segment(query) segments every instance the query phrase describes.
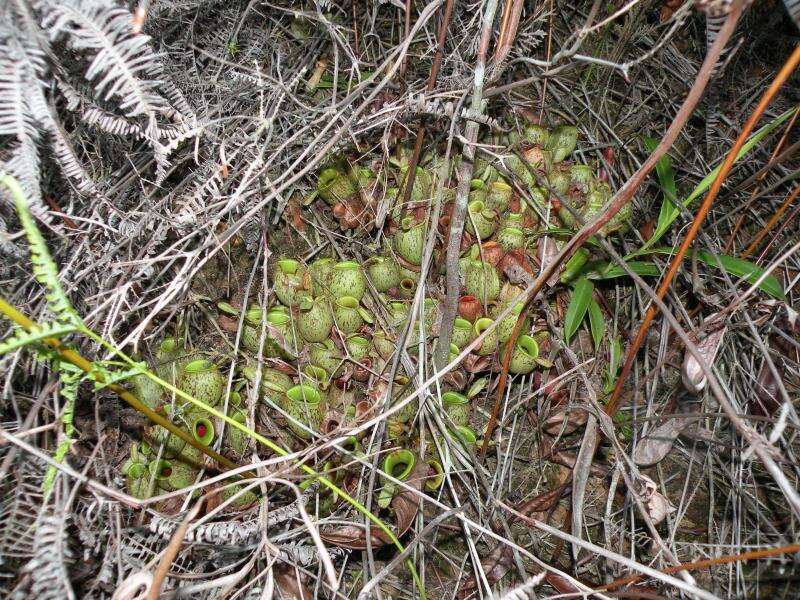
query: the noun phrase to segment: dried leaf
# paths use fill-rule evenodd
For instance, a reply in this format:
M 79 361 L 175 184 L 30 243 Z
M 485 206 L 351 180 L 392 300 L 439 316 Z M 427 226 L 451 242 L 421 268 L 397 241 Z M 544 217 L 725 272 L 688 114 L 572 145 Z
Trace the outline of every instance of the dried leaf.
M 399 491 L 392 500 L 391 507 L 395 515 L 395 523 L 394 534 L 399 538 L 406 533 L 413 523 L 419 510 L 419 500 L 417 494 L 407 489 L 398 487 Z M 340 526 L 331 531 L 321 531 L 320 536 L 325 542 L 342 547 L 355 550 L 363 550 L 367 548 L 365 526 L 354 523 Z M 428 465 L 425 461 L 417 460 L 411 473 L 405 483 L 418 492 L 421 491 L 427 476 Z M 370 529 L 372 545 L 376 548 L 392 543 L 383 531 L 373 524 Z
M 673 446 L 675 440 L 687 426 L 691 423 L 691 419 L 687 418 L 669 418 L 637 443 L 633 455 L 634 463 L 640 466 L 648 466 L 656 464 L 665 458 Z
M 727 326 L 719 313 L 714 313 L 705 321 L 704 328 L 708 333 L 702 338 L 698 338 L 697 334 L 693 335 L 699 353 L 707 365 L 712 366 L 727 330 Z M 685 354 L 682 369 L 682 379 L 685 386 L 690 392 L 696 394 L 704 389 L 707 383 L 707 379 L 697 359 L 687 350 Z
M 538 250 L 538 257 L 543 270 L 550 266 L 555 260 L 558 254 L 558 249 L 554 240 L 546 236 L 539 237 Z M 563 270 L 563 264 L 560 267 L 555 269 L 553 273 L 547 282 L 548 287 L 553 287 L 559 283 L 561 274 Z
M 555 436 L 558 435 L 568 435 L 585 426 L 588 416 L 586 411 L 582 409 L 572 409 L 560 408 L 549 415 L 547 419 L 542 424 L 542 428 L 547 434 Z
M 598 440 L 598 425 L 595 417 L 591 416 L 588 420 L 580 450 L 576 459 L 576 464 L 573 471 L 572 494 L 572 532 L 576 537 L 581 538 L 583 533 L 584 499 L 591 466 Z M 573 557 L 577 560 L 580 548 L 578 544 L 572 543 Z
M 311 600 L 313 595 L 304 582 L 298 580 L 299 571 L 292 569 L 291 572 L 282 569 L 274 571 L 275 581 L 280 589 L 282 597 L 293 600 Z
M 648 510 L 648 513 L 654 524 L 658 524 L 669 514 L 677 510 L 664 495 L 659 492 L 656 484 L 652 479 L 645 475 L 639 475 L 644 485 L 643 489 L 638 494 L 639 498 Z

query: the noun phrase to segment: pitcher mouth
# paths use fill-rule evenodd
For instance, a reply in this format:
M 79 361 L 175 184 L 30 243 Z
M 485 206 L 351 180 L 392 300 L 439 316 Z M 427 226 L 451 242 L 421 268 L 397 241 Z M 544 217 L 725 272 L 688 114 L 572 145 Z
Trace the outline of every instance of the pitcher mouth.
M 270 311 L 267 315 L 267 321 L 272 324 L 277 325 L 284 325 L 288 323 L 291 318 L 288 314 L 281 311 Z
M 334 181 L 340 176 L 339 172 L 335 169 L 330 168 L 326 169 L 320 173 L 318 180 L 318 186 L 324 187 L 328 185 Z
M 475 331 L 479 336 L 481 334 L 493 324 L 493 320 L 487 317 L 476 320 L 474 327 Z
M 214 427 L 212 422 L 208 419 L 204 418 L 200 418 L 195 421 L 193 429 L 194 436 L 196 440 L 205 445 L 210 444 L 214 438 Z
M 156 479 L 163 480 L 169 478 L 172 474 L 172 464 L 168 461 L 163 459 L 158 461 L 153 461 L 151 471 L 154 475 Z
M 475 200 L 471 202 L 470 201 L 469 205 L 469 212 L 475 214 L 479 214 L 484 210 L 485 206 L 484 202 L 481 200 Z
M 299 261 L 292 259 L 282 259 L 277 261 L 277 264 L 281 271 L 286 274 L 292 275 L 296 273 L 299 267 Z
M 454 433 L 457 438 L 462 440 L 471 445 L 473 445 L 477 442 L 477 438 L 474 431 L 470 428 L 466 426 L 456 426 Z
M 401 449 L 393 452 L 385 459 L 383 466 L 384 472 L 401 481 L 405 480 L 411 473 L 415 465 L 416 459 L 413 453 L 409 450 Z
M 308 385 L 301 384 L 293 387 L 286 391 L 287 397 L 294 402 L 298 402 L 302 401 L 307 404 L 314 405 L 319 404 L 321 400 L 321 396 L 318 390 Z
M 468 330 L 472 330 L 472 324 L 467 320 L 459 317 L 454 320 L 454 327 L 459 329 Z
M 339 270 L 351 270 L 356 269 L 360 266 L 357 262 L 353 261 L 342 261 L 344 262 L 337 263 L 334 267 L 334 269 Z
M 337 299 L 337 305 L 343 308 L 356 309 L 359 307 L 359 302 L 355 297 L 345 296 Z
M 539 354 L 539 350 L 538 343 L 531 337 L 526 335 L 522 335 L 518 340 L 517 344 L 524 353 L 528 356 L 533 359 L 537 358 Z
M 215 365 L 206 359 L 197 359 L 190 362 L 184 368 L 185 373 L 198 373 L 212 370 Z
M 179 342 L 173 338 L 169 338 L 162 341 L 160 345 L 160 351 L 167 353 L 171 353 L 177 350 Z

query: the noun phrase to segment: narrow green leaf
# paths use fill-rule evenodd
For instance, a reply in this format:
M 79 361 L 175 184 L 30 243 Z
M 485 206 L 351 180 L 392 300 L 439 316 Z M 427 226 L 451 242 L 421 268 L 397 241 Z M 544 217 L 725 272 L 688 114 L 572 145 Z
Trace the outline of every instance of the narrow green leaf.
M 568 308 L 565 316 L 564 333 L 565 339 L 568 343 L 579 327 L 585 316 L 591 299 L 594 288 L 594 284 L 585 277 L 582 277 L 576 281 Z
M 751 150 L 766 136 L 788 119 L 799 108 L 795 107 L 788 110 L 750 136 L 737 155 L 736 162 Z M 667 202 L 665 198 L 657 227 L 652 237 L 644 244 L 643 248 L 648 248 L 657 242 L 669 229 L 671 225 L 680 214 L 680 210 L 671 203 Z M 684 207 L 688 207 L 692 202 L 708 190 L 721 169 L 721 164 L 706 176 L 683 202 Z M 669 211 L 663 208 L 669 204 Z
M 605 330 L 605 323 L 601 309 L 596 300 L 592 296 L 588 309 L 590 329 L 594 341 L 595 351 L 597 352 L 600 346 Z
M 70 324 L 66 325 L 56 322 L 52 323 L 45 323 L 34 330 L 29 332 L 19 328 L 15 328 L 10 336 L 0 341 L 0 356 L 26 346 L 37 344 L 48 338 L 58 339 L 67 335 L 77 330 L 75 326 Z
M 467 398 L 474 398 L 484 390 L 488 382 L 487 378 L 483 377 L 475 381 L 469 389 L 467 393 Z
M 727 273 L 733 276 L 744 278 L 749 284 L 754 284 L 764 272 L 764 269 L 747 260 L 736 257 L 724 255 L 714 255 L 713 253 L 705 251 L 697 251 L 697 258 L 713 268 L 718 268 L 720 263 Z M 773 276 L 769 274 L 759 286 L 762 291 L 780 300 L 786 300 L 782 287 L 777 279 Z
M 657 266 L 650 262 L 636 261 L 627 261 L 627 265 L 631 271 L 638 275 L 643 277 L 660 276 L 661 272 Z M 590 279 L 600 280 L 604 280 L 628 276 L 628 274 L 620 265 L 609 265 L 605 267 L 597 270 L 589 275 Z
M 617 372 L 621 361 L 622 349 L 620 338 L 615 336 L 610 345 L 608 367 L 604 375 L 604 393 L 609 394 L 614 390 Z
M 752 284 L 764 273 L 764 269 L 757 265 L 741 258 L 724 255 L 716 255 L 708 251 L 700 250 L 697 254 L 698 259 L 712 268 L 718 269 L 720 264 L 727 273 L 735 277 L 740 277 Z M 784 301 L 786 297 L 780 284 L 776 277 L 770 275 L 758 286 L 762 291 L 775 298 Z M 644 249 L 636 253 L 637 255 L 654 254 L 673 256 L 677 250 L 669 247 L 655 247 L 657 248 Z M 684 259 L 689 256 L 688 252 Z
M 671 160 L 668 154 L 664 154 L 656 163 L 656 171 L 661 186 L 664 193 L 664 197 L 660 211 L 656 229 L 669 226 L 672 213 L 676 210 L 677 196 L 677 189 L 674 171 L 671 164 Z M 652 153 L 658 145 L 659 141 L 653 138 L 646 137 L 644 141 L 646 148 Z

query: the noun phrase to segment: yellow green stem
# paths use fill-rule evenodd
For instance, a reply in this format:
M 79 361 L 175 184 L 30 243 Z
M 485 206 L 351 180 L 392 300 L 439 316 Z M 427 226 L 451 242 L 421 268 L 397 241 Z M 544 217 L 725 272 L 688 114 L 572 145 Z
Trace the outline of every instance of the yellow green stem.
M 230 470 L 237 467 L 233 462 L 196 440 L 189 433 L 182 430 L 165 418 L 154 411 L 121 386 L 111 383 L 108 388 L 155 423 L 165 428 Z M 213 407 L 209 406 L 145 369 L 143 374 L 179 397 L 192 403 L 241 431 L 281 456 L 287 456 L 289 452 L 275 443 L 221 412 Z M 304 463 L 297 463 L 299 469 L 315 478 L 339 497 L 350 504 L 382 530 L 401 553 L 406 549 L 385 523 L 362 504 L 328 479 Z M 100 383 L 104 381 L 101 374 L 93 370 L 92 363 L 75 351 L 63 346 L 60 341 L 52 338 L 47 338 L 43 341 L 58 353 L 60 357 L 88 373 L 92 373 L 94 378 Z M 31 320 L 2 298 L 0 298 L 0 312 L 20 326 L 29 331 L 37 329 L 39 325 Z M 85 335 L 120 357 L 125 362 L 134 367 L 138 364 L 123 352 L 110 344 L 87 328 L 81 332 Z M 423 600 L 427 597 L 418 574 L 410 558 L 405 561 Z

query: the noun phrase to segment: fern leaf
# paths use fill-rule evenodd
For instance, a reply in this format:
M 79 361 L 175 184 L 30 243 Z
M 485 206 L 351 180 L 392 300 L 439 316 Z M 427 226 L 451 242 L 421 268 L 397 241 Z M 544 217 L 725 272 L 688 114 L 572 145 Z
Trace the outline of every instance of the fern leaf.
M 47 499 L 52 490 L 58 470 L 54 465 L 49 465 L 43 481 L 42 488 L 44 498 Z M 58 446 L 52 460 L 58 463 L 62 463 L 71 447 L 72 443 L 71 439 L 65 438 Z
M 44 515 L 39 520 L 36 531 L 36 538 L 34 558 L 25 568 L 31 575 L 33 597 L 43 600 L 67 599 L 71 600 L 75 598 L 75 594 L 70 583 L 66 563 L 71 557 L 66 532 L 66 515 Z
M 37 49 L 23 45 L 17 38 L 5 31 L 0 31 L 0 37 L 5 37 L 0 44 L 0 135 L 13 136 L 21 143 L 31 140 L 38 141 L 38 127 L 29 103 L 30 85 L 41 85 L 39 77 L 44 70 L 44 64 L 41 52 Z
M 120 108 L 128 117 L 145 116 L 152 122 L 159 115 L 168 115 L 171 109 L 166 99 L 158 92 L 160 68 L 156 55 L 149 47 L 149 36 L 131 33 L 131 14 L 123 9 L 111 8 L 90 0 L 61 0 L 48 4 L 43 20 L 43 26 L 47 29 L 52 40 L 65 37 L 72 48 L 93 55 L 85 76 L 94 86 L 96 94 L 106 100 L 116 98 Z
M 37 109 L 31 102 L 31 91 L 42 91 L 41 77 L 45 70 L 43 56 L 39 49 L 23 43 L 3 27 L 0 31 L 0 136 L 8 136 L 14 138 L 16 142 L 10 150 L 10 156 L 0 166 L 0 172 L 7 172 L 17 179 L 30 202 L 31 212 L 44 222 L 50 222 L 50 218 L 42 200 L 39 182 L 39 158 L 37 145 L 40 137 Z
M 46 323 L 41 325 L 34 331 L 27 331 L 23 329 L 15 329 L 13 334 L 4 340 L 0 342 L 0 356 L 16 350 L 23 347 L 41 343 L 44 339 L 51 338 L 58 339 L 75 331 L 75 327 L 71 325 L 65 325 L 57 323 Z
M 12 193 L 19 218 L 28 240 L 33 273 L 36 280 L 46 288 L 46 296 L 48 307 L 55 316 L 57 323 L 79 329 L 84 329 L 83 323 L 69 301 L 60 284 L 57 267 L 51 256 L 44 240 L 30 213 L 24 192 L 17 181 L 13 177 L 5 176 L 0 176 L 0 183 L 4 184 Z
M 26 198 L 29 199 L 31 212 L 42 221 L 47 222 L 51 220 L 44 205 L 41 194 L 39 179 L 39 156 L 36 141 L 32 138 L 27 138 L 22 142 L 18 143 L 11 149 L 10 158 L 0 165 L 0 173 L 5 172 L 17 180 Z
M 64 432 L 70 439 L 74 432 L 73 420 L 74 414 L 74 408 L 80 384 L 86 375 L 81 369 L 65 361 L 59 361 L 57 365 L 61 385 L 60 394 L 65 400 L 65 404 L 61 416 L 61 421 L 64 426 Z
M 123 118 L 102 109 L 96 106 L 92 106 L 83 111 L 82 116 L 84 121 L 101 129 L 113 135 L 132 137 L 135 139 L 142 139 L 146 136 L 143 129 L 137 125 Z
M 98 196 L 98 191 L 93 180 L 80 161 L 73 146 L 69 140 L 66 133 L 57 120 L 52 119 L 48 128 L 53 154 L 63 173 L 66 177 L 74 182 L 75 186 L 80 193 Z
M 139 362 L 133 367 L 120 370 L 108 367 L 128 366 L 126 364 L 115 361 L 95 361 L 93 364 L 93 369 L 89 376 L 94 382 L 94 386 L 95 390 L 100 390 L 110 385 L 119 383 L 137 375 L 144 373 L 148 368 L 146 362 Z

